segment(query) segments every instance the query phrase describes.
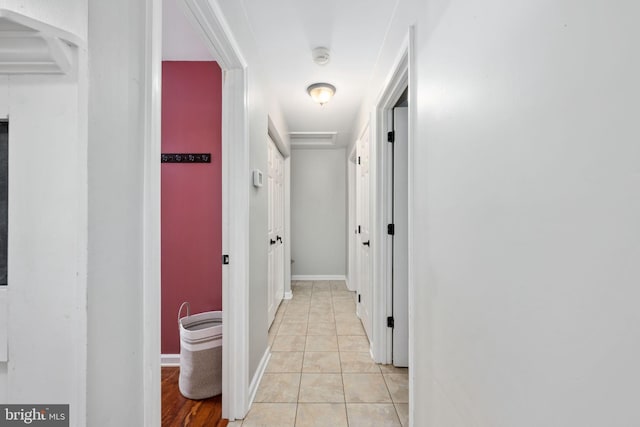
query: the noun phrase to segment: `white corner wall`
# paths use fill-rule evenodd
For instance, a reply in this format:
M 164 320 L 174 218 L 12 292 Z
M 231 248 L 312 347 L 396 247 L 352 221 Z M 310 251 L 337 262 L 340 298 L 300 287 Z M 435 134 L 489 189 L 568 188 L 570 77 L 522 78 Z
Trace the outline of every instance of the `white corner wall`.
M 0 119 L 9 116 L 9 285 L 2 290 L 8 313 L 1 326 L 7 334 L 8 363 L 0 362 L 0 403 L 27 403 L 70 404 L 71 426 L 85 426 L 86 402 L 86 260 L 87 256 L 86 155 L 87 151 L 86 124 L 87 91 L 86 80 L 86 51 L 79 49 L 77 69 L 69 76 L 0 76 Z M 0 6 L 59 27 L 86 40 L 87 5 L 85 1 L 69 1 L 62 5 L 44 1 L 29 2 L 6 0 Z
M 78 70 L 69 76 L 22 76 L 0 77 L 0 117 L 10 116 L 9 276 L 8 297 L 9 314 L 8 329 L 9 363 L 0 363 L 0 403 L 69 403 L 71 426 L 105 426 L 144 425 L 145 395 L 156 391 L 143 388 L 144 347 L 143 320 L 143 187 L 144 95 L 150 88 L 145 87 L 145 47 L 148 32 L 145 2 L 78 0 L 63 2 L 5 0 L 1 5 L 69 31 L 88 41 L 88 46 L 79 50 Z
M 81 96 L 77 77 L 13 76 L 2 83 L 8 94 L 8 111 L 0 112 L 1 117 L 9 116 L 9 284 L 6 289 L 8 305 L 8 356 L 7 375 L 0 386 L 6 389 L 6 403 L 70 403 L 72 417 L 77 420 L 83 416 L 86 367 L 86 316 L 85 303 L 86 281 L 86 229 L 82 228 L 86 221 L 86 177 L 85 170 L 86 138 L 82 138 L 80 124 Z
M 531 0 L 470 2 L 402 0 L 399 6 L 372 80 L 372 90 L 362 109 L 360 125 L 371 110 L 410 24 L 416 31 L 412 100 L 418 108 L 414 123 L 414 250 L 412 259 L 415 270 L 415 359 L 410 373 L 414 380 L 412 408 L 414 426 L 536 427 L 540 426 L 623 427 L 640 425 L 637 399 L 640 380 L 640 309 L 640 221 L 640 128 L 638 124 L 640 89 L 640 56 L 638 52 L 640 4 L 636 2 L 543 2 Z
M 293 149 L 291 157 L 291 218 L 292 260 L 292 276 L 345 276 L 347 271 L 347 219 L 346 196 L 347 187 L 346 170 L 346 156 L 345 149 Z

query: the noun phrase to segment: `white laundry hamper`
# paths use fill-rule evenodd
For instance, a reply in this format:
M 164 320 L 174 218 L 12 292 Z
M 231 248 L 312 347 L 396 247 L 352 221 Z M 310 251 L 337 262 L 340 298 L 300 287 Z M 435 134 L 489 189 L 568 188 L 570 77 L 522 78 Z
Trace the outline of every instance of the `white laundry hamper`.
M 222 390 L 222 311 L 213 311 L 190 315 L 190 306 L 188 302 L 184 302 L 181 306 L 178 313 L 178 319 L 180 334 L 180 362 L 179 389 L 182 395 L 187 398 L 197 400 L 204 399 L 221 394 Z M 180 317 L 184 307 L 187 307 L 187 317 Z

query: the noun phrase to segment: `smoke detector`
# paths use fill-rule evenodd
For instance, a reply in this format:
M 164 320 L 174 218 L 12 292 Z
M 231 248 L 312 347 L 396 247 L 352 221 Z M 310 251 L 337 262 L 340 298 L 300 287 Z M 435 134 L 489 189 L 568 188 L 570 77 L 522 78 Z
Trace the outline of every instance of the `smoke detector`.
M 315 63 L 319 65 L 325 65 L 329 62 L 330 58 L 330 52 L 328 48 L 324 47 L 317 47 L 312 50 L 312 56 Z

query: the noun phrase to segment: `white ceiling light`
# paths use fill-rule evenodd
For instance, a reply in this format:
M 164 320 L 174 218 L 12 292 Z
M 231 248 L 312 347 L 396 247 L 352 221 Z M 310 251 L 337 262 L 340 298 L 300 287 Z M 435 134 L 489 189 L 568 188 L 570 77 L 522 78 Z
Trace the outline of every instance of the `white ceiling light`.
M 321 106 L 330 101 L 336 92 L 336 88 L 332 85 L 327 83 L 316 83 L 311 85 L 307 88 L 307 92 L 313 100 L 321 105 Z
M 330 58 L 330 52 L 328 48 L 324 47 L 317 47 L 312 50 L 312 56 L 315 63 L 319 65 L 325 65 L 329 62 Z

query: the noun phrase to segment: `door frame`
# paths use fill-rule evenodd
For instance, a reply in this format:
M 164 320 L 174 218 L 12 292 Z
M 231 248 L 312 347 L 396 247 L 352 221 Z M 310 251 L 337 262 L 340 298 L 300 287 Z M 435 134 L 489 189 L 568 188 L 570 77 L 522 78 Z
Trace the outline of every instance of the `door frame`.
M 190 18 L 202 35 L 207 46 L 223 72 L 222 105 L 222 237 L 222 252 L 229 255 L 230 263 L 223 268 L 222 286 L 223 298 L 223 338 L 222 399 L 222 416 L 231 420 L 245 417 L 249 406 L 249 348 L 248 335 L 249 315 L 248 310 L 249 288 L 249 199 L 250 195 L 247 180 L 250 171 L 249 154 L 249 136 L 247 98 L 248 94 L 247 64 L 217 3 L 205 0 L 183 0 Z
M 181 4 L 194 27 L 203 37 L 203 41 L 223 71 L 222 108 L 222 251 L 230 256 L 230 264 L 224 266 L 222 276 L 223 328 L 222 397 L 222 416 L 231 420 L 245 417 L 249 406 L 248 292 L 249 284 L 248 270 L 249 252 L 249 189 L 246 178 L 249 173 L 249 139 L 247 99 L 248 83 L 246 62 L 217 3 L 204 0 L 181 0 Z M 161 121 L 162 0 L 147 0 L 147 16 L 150 32 L 147 42 L 147 79 L 145 153 L 145 198 L 143 202 L 145 214 L 143 300 L 145 378 L 144 411 L 145 425 L 160 425 L 161 401 L 160 362 L 160 186 Z
M 144 426 L 159 426 L 161 422 L 161 369 L 160 365 L 161 345 L 160 320 L 161 314 L 161 166 L 159 161 L 161 154 L 161 93 L 162 71 L 162 0 L 146 0 L 146 19 L 148 26 L 146 30 L 145 61 L 144 125 L 143 158 L 144 162 L 143 183 L 143 257 L 142 282 L 143 358 L 143 414 Z
M 375 189 L 372 193 L 373 201 L 373 262 L 374 266 L 373 279 L 373 332 L 372 353 L 376 362 L 387 364 L 392 363 L 392 329 L 387 327 L 386 320 L 392 313 L 392 294 L 391 271 L 392 237 L 387 235 L 388 213 L 388 205 L 392 199 L 390 153 L 387 140 L 387 132 L 391 131 L 388 118 L 396 102 L 407 86 L 409 87 L 408 154 L 408 284 L 409 300 L 408 304 L 409 326 L 409 370 L 411 374 L 414 364 L 414 344 L 415 340 L 414 309 L 415 293 L 413 247 L 413 215 L 414 167 L 412 158 L 414 143 L 414 126 L 416 114 L 414 35 L 414 28 L 410 26 L 391 71 L 375 104 L 374 121 L 375 125 L 374 140 L 374 181 Z M 409 374 L 409 411 L 411 416 L 414 399 L 413 375 Z

